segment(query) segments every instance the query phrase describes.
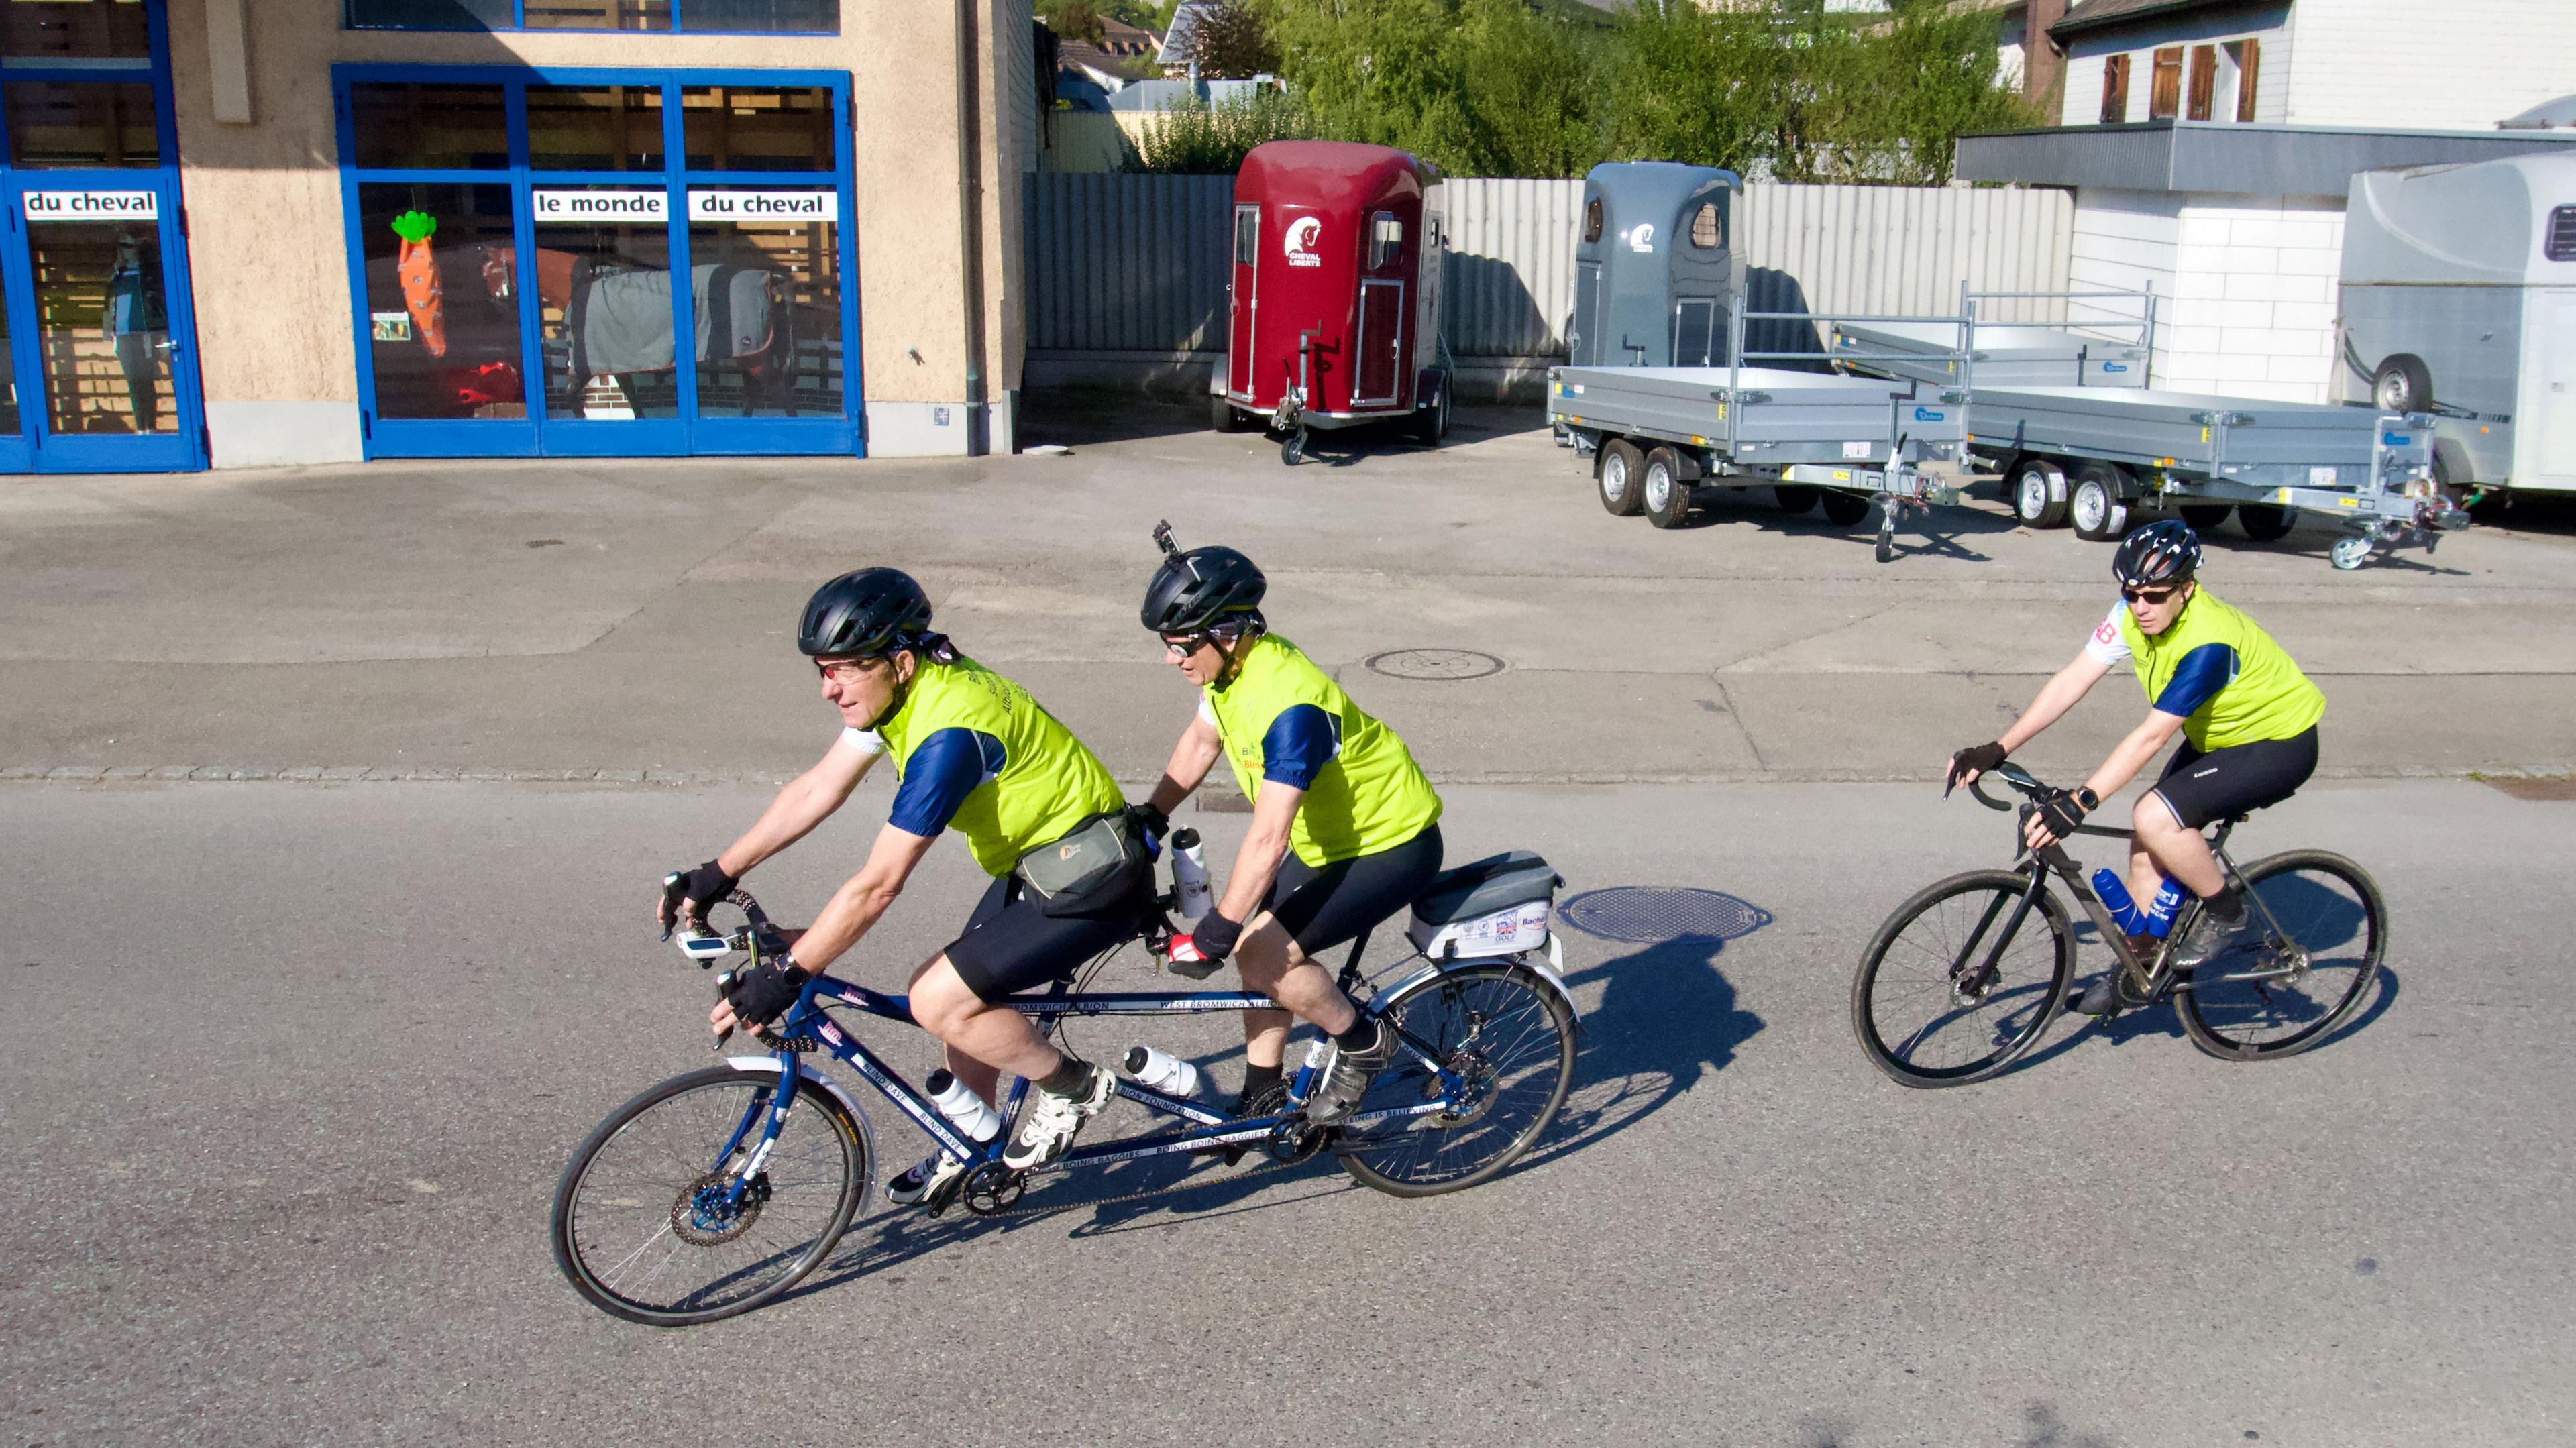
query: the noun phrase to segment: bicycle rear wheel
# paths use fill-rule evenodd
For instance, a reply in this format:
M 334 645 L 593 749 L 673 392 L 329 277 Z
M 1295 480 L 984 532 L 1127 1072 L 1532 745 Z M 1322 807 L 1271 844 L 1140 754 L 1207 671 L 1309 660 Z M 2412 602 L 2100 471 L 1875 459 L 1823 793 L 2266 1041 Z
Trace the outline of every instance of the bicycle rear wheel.
M 2204 1052 L 2228 1060 L 2270 1059 L 2295 1054 L 2322 1042 L 2356 1010 L 2383 961 L 2386 935 L 2385 905 L 2370 875 L 2349 859 L 2322 851 L 2300 851 L 2264 858 L 2239 871 L 2255 901 L 2250 926 L 2198 970 L 2177 996 L 2186 1033 Z
M 1572 1011 L 1556 988 L 1526 966 L 1500 961 L 1443 970 L 1399 991 L 1378 1013 L 1407 1037 L 1391 1064 L 1377 1076 L 1354 1113 L 1355 1121 L 1375 1112 L 1420 1105 L 1443 1094 L 1439 1075 L 1419 1057 L 1424 1053 L 1467 1082 L 1466 1099 L 1453 1107 L 1354 1127 L 1338 1147 L 1341 1164 L 1356 1181 L 1393 1196 L 1420 1197 L 1465 1189 L 1492 1178 L 1525 1153 L 1554 1119 L 1570 1087 L 1576 1051 Z
M 2015 916 L 2032 880 L 2019 872 L 1992 870 L 1967 873 L 1932 884 L 1897 908 L 1866 946 L 1854 981 L 1851 1010 L 1855 1038 L 1872 1063 L 1899 1084 L 1920 1088 L 1954 1086 L 1984 1079 L 2004 1069 L 2035 1042 L 2054 1018 L 2072 974 L 2076 947 L 2065 909 L 2043 885 L 2029 912 Z
M 750 1310 L 793 1286 L 822 1261 L 853 1219 L 869 1181 L 866 1140 L 855 1118 L 829 1091 L 806 1079 L 773 1147 L 736 1205 L 721 1200 L 760 1138 L 761 1120 L 781 1078 L 776 1074 L 720 1065 L 673 1078 L 643 1092 L 610 1115 L 576 1151 L 557 1188 L 550 1232 L 558 1265 L 578 1292 L 602 1310 L 632 1321 L 669 1327 L 707 1322 Z

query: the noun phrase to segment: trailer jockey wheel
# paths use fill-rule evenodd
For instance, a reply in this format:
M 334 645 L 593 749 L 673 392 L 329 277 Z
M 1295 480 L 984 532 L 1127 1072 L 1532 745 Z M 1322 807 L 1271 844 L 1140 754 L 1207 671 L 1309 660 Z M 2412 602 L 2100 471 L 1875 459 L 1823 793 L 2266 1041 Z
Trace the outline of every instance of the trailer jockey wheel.
M 2347 571 L 2357 569 L 2372 555 L 2375 540 L 2367 536 L 2349 536 L 2337 540 L 2330 548 L 2330 562 L 2335 569 Z
M 1306 458 L 1309 439 L 1308 429 L 1300 426 L 1285 436 L 1280 445 L 1281 461 L 1288 466 L 1296 466 Z
M 2077 536 L 2090 541 L 2113 541 L 2126 533 L 2127 515 L 2123 470 L 2113 464 L 2092 462 L 2082 465 L 2073 478 L 2069 501 L 2070 519 Z

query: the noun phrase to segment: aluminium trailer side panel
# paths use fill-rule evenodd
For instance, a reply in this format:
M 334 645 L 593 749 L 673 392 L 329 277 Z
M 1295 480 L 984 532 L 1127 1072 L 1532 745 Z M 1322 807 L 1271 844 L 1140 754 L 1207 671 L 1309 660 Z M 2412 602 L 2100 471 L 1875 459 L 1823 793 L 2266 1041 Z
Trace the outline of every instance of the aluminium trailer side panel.
M 2351 407 L 2272 402 L 2158 390 L 2078 388 L 1993 388 L 1976 386 L 1968 408 L 1971 445 L 1982 454 L 2037 453 L 2117 462 L 2139 471 L 2177 471 L 2255 487 L 2367 489 L 2388 452 L 2415 453 L 2429 444 L 2429 427 Z
M 1769 368 L 1561 368 L 1554 369 L 1547 408 L 1551 422 L 1592 431 L 1647 436 L 1703 447 L 1726 461 L 1745 466 L 1884 461 L 1903 443 L 1919 455 L 1955 457 L 1967 438 L 1966 410 L 1954 394 L 1924 383 Z
M 1978 324 L 1966 329 L 1951 322 L 1835 323 L 1829 353 L 1858 356 L 1849 365 L 1862 371 L 1945 384 L 1960 383 L 1957 360 L 1965 338 L 1970 364 L 1968 382 L 1975 387 L 2051 387 L 2138 388 L 2146 382 L 2147 350 L 2137 344 L 2089 336 L 2067 329 L 2021 324 Z

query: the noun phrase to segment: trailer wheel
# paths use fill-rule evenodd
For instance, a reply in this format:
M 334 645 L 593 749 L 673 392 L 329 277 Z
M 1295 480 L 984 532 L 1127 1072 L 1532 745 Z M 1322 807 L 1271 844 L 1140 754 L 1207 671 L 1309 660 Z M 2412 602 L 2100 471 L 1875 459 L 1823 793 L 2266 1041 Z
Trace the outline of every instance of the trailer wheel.
M 2123 501 L 2125 472 L 2114 464 L 2091 462 L 2082 465 L 2073 477 L 2068 506 L 2070 520 L 2076 535 L 2089 541 L 2115 540 L 2126 532 L 2127 508 Z
M 1775 503 L 1782 512 L 1792 515 L 1800 515 L 1812 510 L 1818 502 L 1820 490 L 1812 486 L 1790 485 L 1777 485 L 1773 489 Z
M 1643 455 L 1633 443 L 1621 437 L 1602 446 L 1597 473 L 1599 497 L 1606 511 L 1615 516 L 1635 516 L 1642 506 Z
M 1835 527 L 1849 528 L 1865 519 L 1873 505 L 1869 498 L 1856 494 L 1838 491 L 1824 491 L 1820 500 L 1826 520 Z
M 2249 504 L 2238 506 L 2238 521 L 2249 537 L 2260 542 L 2275 541 L 2287 535 L 2295 525 L 2295 510 L 2273 505 Z
M 1682 467 L 1676 454 L 1668 447 L 1658 446 L 1646 456 L 1641 493 L 1642 503 L 1649 522 L 1658 529 L 1670 529 L 1682 523 L 1690 510 L 1691 486 L 1682 476 Z
M 1214 430 L 1223 433 L 1236 433 L 1246 430 L 1248 418 L 1223 395 L 1214 395 L 1210 402 L 1211 425 Z
M 2205 534 L 2223 525 L 2234 510 L 2234 504 L 2184 504 L 2178 510 L 2182 519 L 2197 532 Z
M 2428 411 L 2433 401 L 2433 390 L 2428 368 L 2420 359 L 2410 354 L 2396 354 L 2384 360 L 2373 377 L 2373 402 L 2382 412 L 2407 413 Z
M 2012 472 L 2009 493 L 2016 516 L 2023 525 L 2035 529 L 2050 529 L 2065 525 L 2067 510 L 2067 486 L 2064 474 L 2053 462 L 2043 458 L 2028 458 L 2021 461 Z
M 1450 427 L 1451 402 L 1448 378 L 1446 372 L 1434 371 L 1427 374 L 1432 390 L 1430 400 L 1418 407 L 1409 419 L 1409 430 L 1413 440 L 1425 446 L 1436 447 L 1442 443 Z

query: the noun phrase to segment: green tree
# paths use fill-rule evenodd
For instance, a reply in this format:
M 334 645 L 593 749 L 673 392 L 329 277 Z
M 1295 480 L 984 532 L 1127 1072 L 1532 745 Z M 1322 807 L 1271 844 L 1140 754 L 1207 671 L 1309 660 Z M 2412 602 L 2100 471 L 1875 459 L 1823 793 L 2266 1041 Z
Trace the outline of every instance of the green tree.
M 1040 5 L 1037 12 L 1055 34 L 1065 40 L 1100 45 L 1104 38 L 1103 16 L 1090 0 L 1052 0 L 1052 3 Z
M 1784 40 L 1777 16 L 1761 12 L 1704 10 L 1690 0 L 1638 0 L 1620 17 L 1609 75 L 1613 77 L 1607 109 L 1609 151 L 1621 160 L 1666 160 L 1745 171 L 1770 154 L 1779 140 L 1796 49 Z
M 1204 79 L 1247 79 L 1257 75 L 1277 73 L 1283 63 L 1259 13 L 1248 5 L 1228 3 L 1200 12 L 1192 35 L 1194 59 Z

